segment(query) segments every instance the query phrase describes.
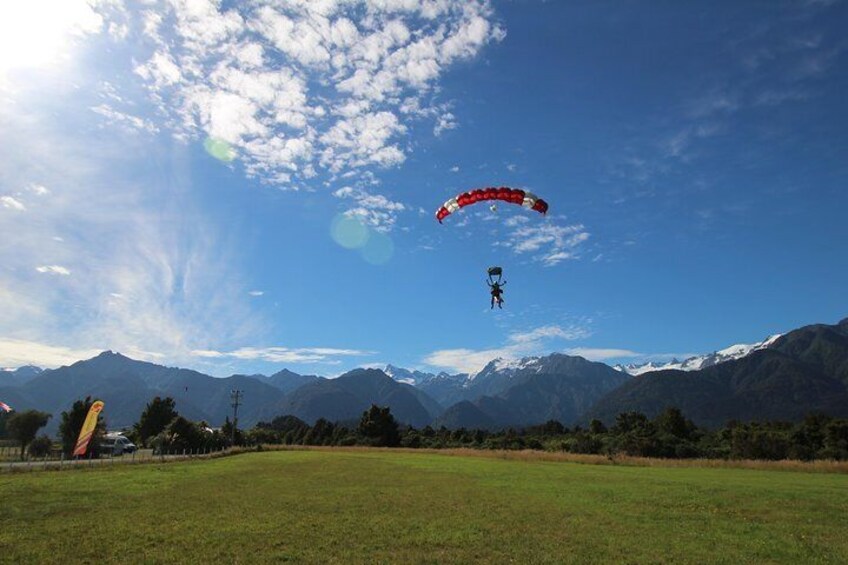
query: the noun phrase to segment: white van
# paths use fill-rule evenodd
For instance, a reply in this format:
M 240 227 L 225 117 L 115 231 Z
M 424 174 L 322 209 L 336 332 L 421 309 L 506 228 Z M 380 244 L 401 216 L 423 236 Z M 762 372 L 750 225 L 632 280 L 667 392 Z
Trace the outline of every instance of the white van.
M 132 453 L 136 451 L 137 447 L 129 439 L 122 435 L 116 434 L 107 434 L 106 438 L 100 443 L 101 451 L 105 454 L 110 454 L 114 456 L 119 456 L 128 453 Z

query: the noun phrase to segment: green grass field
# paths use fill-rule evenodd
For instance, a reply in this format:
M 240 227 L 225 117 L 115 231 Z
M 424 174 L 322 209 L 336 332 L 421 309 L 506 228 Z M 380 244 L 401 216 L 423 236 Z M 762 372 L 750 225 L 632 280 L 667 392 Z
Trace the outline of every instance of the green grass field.
M 216 460 L 0 476 L 3 510 L 0 516 L 0 560 L 7 562 L 276 562 L 280 561 L 347 562 L 721 562 L 848 563 L 848 475 L 721 468 L 673 468 L 603 465 L 373 450 L 343 451 L 326 450 L 250 453 Z

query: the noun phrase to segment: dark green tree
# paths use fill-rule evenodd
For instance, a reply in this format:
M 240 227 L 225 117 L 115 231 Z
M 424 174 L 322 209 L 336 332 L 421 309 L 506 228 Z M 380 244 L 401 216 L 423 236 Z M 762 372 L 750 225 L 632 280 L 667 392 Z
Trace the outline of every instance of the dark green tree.
M 597 419 L 592 419 L 589 425 L 589 432 L 596 435 L 600 434 L 604 434 L 608 431 L 606 427 L 603 422 Z
M 690 439 L 696 427 L 692 422 L 684 417 L 680 409 L 673 407 L 669 407 L 657 416 L 654 421 L 658 431 L 683 439 Z
M 244 439 L 242 431 L 236 428 L 235 431 L 235 440 L 233 444 L 233 424 L 227 416 L 220 432 L 227 444 L 242 445 L 244 444 Z
M 614 434 L 621 435 L 644 428 L 648 424 L 649 420 L 643 413 L 636 411 L 631 411 L 618 414 L 616 418 L 616 422 L 612 429 Z
M 95 402 L 89 396 L 84 399 L 75 401 L 70 410 L 62 413 L 59 429 L 62 445 L 62 449 L 66 456 L 71 456 L 88 412 L 91 406 Z M 100 450 L 100 444 L 105 434 L 106 425 L 101 412 L 98 416 L 98 420 L 95 431 L 89 444 L 88 452 L 93 456 L 99 456 Z
M 38 430 L 45 426 L 52 415 L 35 410 L 29 410 L 21 412 L 14 412 L 8 420 L 7 425 L 7 429 L 10 436 L 20 443 L 21 449 L 20 456 L 23 461 L 26 448 L 35 438 Z
M 50 437 L 46 435 L 41 435 L 29 444 L 29 453 L 31 457 L 38 458 L 43 458 L 50 454 L 53 443 Z
M 377 446 L 393 447 L 400 445 L 400 435 L 397 423 L 390 411 L 390 407 L 380 407 L 372 404 L 370 408 L 364 412 L 361 418 L 358 429 L 359 433 L 372 445 Z
M 184 450 L 194 450 L 203 447 L 205 435 L 198 425 L 181 416 L 177 416 L 166 427 L 164 433 L 167 444 L 167 449 L 178 452 Z
M 565 428 L 561 422 L 552 419 L 547 421 L 542 427 L 541 434 L 547 436 L 560 435 L 565 432 Z
M 307 445 L 327 445 L 331 444 L 335 426 L 333 423 L 323 418 L 319 418 L 314 425 L 306 433 L 302 442 Z
M 824 448 L 822 455 L 823 457 L 841 460 L 848 460 L 848 420 L 836 420 L 829 422 L 825 428 Z
M 168 425 L 179 415 L 175 408 L 175 402 L 173 398 L 169 397 L 164 398 L 157 396 L 147 404 L 134 428 L 135 434 L 138 440 L 142 445 L 146 445 L 148 440 L 163 432 Z
M 15 412 L 7 412 L 0 410 L 0 439 L 6 439 L 8 436 L 7 427 L 8 418 Z

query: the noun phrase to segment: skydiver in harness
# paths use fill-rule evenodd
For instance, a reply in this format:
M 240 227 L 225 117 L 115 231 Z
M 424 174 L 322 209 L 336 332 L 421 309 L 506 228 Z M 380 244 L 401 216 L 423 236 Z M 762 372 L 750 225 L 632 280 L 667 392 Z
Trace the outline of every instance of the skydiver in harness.
M 493 309 L 496 302 L 501 310 L 504 301 L 502 297 L 503 291 L 502 287 L 506 285 L 506 281 L 501 282 L 502 270 L 500 267 L 492 267 L 488 269 L 489 278 L 486 281 L 490 288 L 491 298 L 491 308 Z

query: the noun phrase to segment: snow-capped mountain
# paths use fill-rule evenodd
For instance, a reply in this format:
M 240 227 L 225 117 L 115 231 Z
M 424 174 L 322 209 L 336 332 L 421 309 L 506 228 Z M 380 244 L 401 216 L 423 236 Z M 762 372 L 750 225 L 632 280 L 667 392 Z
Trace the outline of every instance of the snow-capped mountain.
M 420 371 L 407 369 L 388 364 L 383 370 L 384 373 L 396 381 L 402 383 L 416 386 L 433 378 L 436 375 L 429 373 L 424 373 Z
M 489 362 L 482 370 L 477 373 L 470 375 L 466 383 L 466 388 L 472 386 L 475 381 L 479 382 L 491 377 L 493 374 L 497 373 L 506 378 L 510 378 L 520 371 L 528 370 L 539 372 L 543 369 L 543 358 L 532 356 L 519 359 L 511 359 L 497 358 Z
M 0 369 L 0 386 L 2 386 L 10 384 L 14 386 L 21 385 L 31 380 L 43 372 L 43 369 L 32 365 L 28 365 L 17 368 L 10 368 Z
M 674 359 L 668 362 L 655 362 L 651 361 L 640 364 L 615 365 L 614 369 L 636 376 L 655 371 L 664 370 L 674 370 L 693 371 L 703 369 L 721 363 L 742 358 L 753 352 L 770 347 L 782 334 L 775 334 L 758 343 L 750 344 L 737 344 L 709 354 L 691 357 L 681 361 Z
M 406 369 L 391 365 L 387 365 L 383 372 L 396 381 L 414 386 L 428 394 L 444 407 L 448 406 L 463 399 L 463 389 L 470 375 L 464 374 L 451 374 L 444 372 L 436 374 Z

